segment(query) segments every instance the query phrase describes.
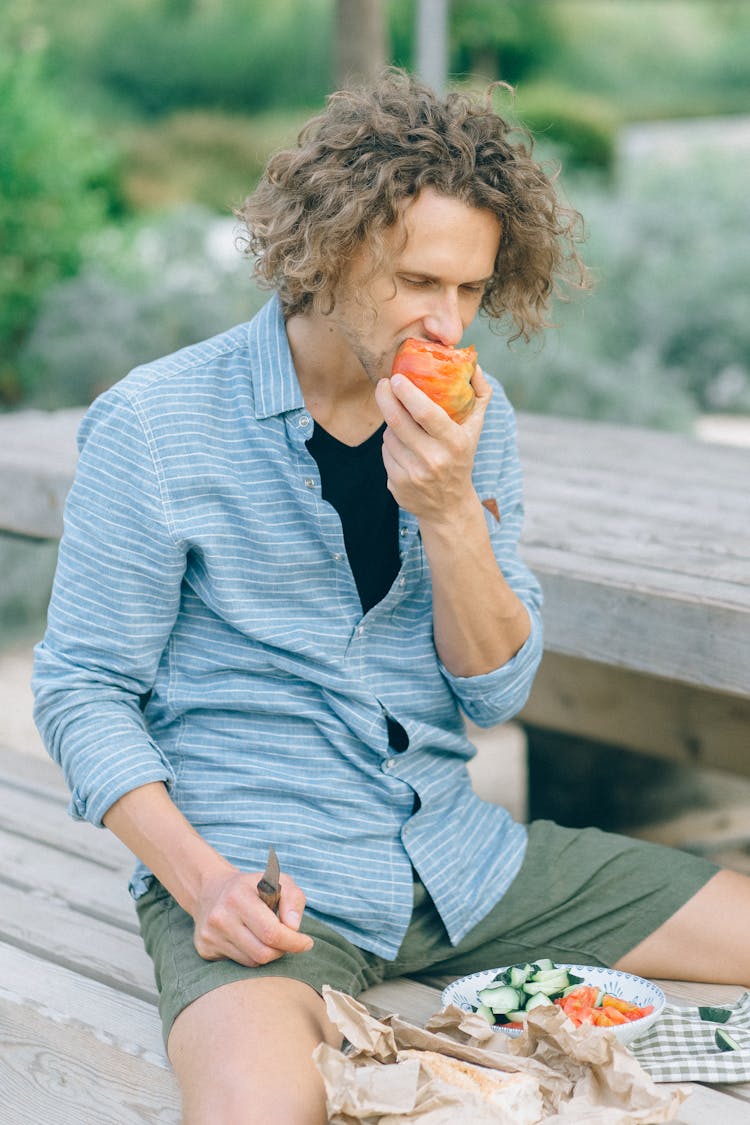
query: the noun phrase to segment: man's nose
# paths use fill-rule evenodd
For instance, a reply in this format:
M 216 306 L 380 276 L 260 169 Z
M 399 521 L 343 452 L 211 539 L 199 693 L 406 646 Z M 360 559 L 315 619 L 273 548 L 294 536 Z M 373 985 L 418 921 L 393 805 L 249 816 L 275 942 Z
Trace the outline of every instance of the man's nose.
M 422 319 L 423 326 L 427 335 L 431 340 L 447 346 L 456 346 L 460 341 L 464 331 L 464 326 L 460 313 L 457 293 L 447 293 L 435 297 L 434 303 L 427 314 Z

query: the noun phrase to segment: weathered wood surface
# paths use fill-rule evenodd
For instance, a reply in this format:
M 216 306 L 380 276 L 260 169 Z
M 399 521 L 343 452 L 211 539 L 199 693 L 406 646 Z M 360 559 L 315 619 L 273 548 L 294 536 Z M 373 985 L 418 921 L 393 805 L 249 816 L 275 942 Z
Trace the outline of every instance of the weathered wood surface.
M 712 690 L 627 669 L 546 651 L 527 704 L 519 717 L 525 723 L 665 758 L 686 766 L 723 770 L 741 775 L 750 773 L 750 690 L 745 696 Z
M 519 418 L 520 455 L 525 469 L 527 504 L 524 555 L 543 583 L 546 596 L 546 650 L 744 696 L 750 695 L 750 450 L 705 444 L 688 437 L 641 429 L 531 415 Z
M 132 859 L 109 834 L 66 817 L 67 796 L 60 774 L 51 762 L 0 749 L 0 808 L 5 816 L 0 829 L 0 1121 L 5 1125 L 75 1125 L 94 1121 L 103 1125 L 171 1125 L 180 1121 L 178 1090 L 163 1049 L 151 966 L 137 936 L 134 911 L 125 887 Z M 396 980 L 370 989 L 363 997 L 376 1014 L 394 1012 L 421 1024 L 440 1008 L 440 981 Z M 719 1090 L 696 1086 L 679 1114 L 682 1125 L 699 1125 L 720 1120 L 726 1125 L 740 1125 L 748 1120 L 749 1087 L 738 1085 Z M 738 988 L 663 982 L 667 993 L 678 1002 L 718 1003 L 735 998 Z
M 527 518 L 523 542 L 524 554 L 545 588 L 546 651 L 743 696 L 750 696 L 750 449 L 706 444 L 685 436 L 607 424 L 523 414 L 519 418 L 519 440 L 525 473 Z M 62 526 L 62 505 L 76 465 L 75 437 L 81 410 L 48 413 L 32 411 L 0 416 L 0 529 L 38 537 L 58 536 Z

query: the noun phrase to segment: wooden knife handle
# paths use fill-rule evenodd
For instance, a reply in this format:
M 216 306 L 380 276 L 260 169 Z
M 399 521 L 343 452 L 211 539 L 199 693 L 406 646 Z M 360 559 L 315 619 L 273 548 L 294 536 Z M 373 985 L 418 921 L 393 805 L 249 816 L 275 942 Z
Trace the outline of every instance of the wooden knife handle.
M 279 887 L 268 882 L 265 878 L 261 878 L 257 885 L 257 889 L 259 896 L 266 905 L 277 915 L 279 904 L 281 892 Z

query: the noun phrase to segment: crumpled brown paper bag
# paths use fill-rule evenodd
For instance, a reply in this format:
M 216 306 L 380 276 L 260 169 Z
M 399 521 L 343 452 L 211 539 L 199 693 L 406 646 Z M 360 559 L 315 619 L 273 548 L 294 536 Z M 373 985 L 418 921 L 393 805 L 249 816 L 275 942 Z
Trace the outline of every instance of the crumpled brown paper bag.
M 630 1052 L 612 1036 L 585 1026 L 575 1030 L 559 1008 L 541 1007 L 529 1013 L 527 1030 L 516 1039 L 496 1033 L 482 1017 L 451 1005 L 431 1018 L 423 1029 L 392 1015 L 381 1021 L 374 1018 L 362 1004 L 343 993 L 325 987 L 323 991 L 329 1017 L 348 1042 L 343 1053 L 322 1043 L 313 1056 L 325 1084 L 330 1125 L 461 1125 L 512 1125 L 512 1117 L 478 1097 L 429 1077 L 415 1057 L 397 1061 L 401 1050 L 434 1051 L 499 1071 L 532 1075 L 542 1097 L 543 1112 L 539 1120 L 547 1125 L 653 1125 L 673 1120 L 690 1090 L 678 1087 L 658 1088 Z

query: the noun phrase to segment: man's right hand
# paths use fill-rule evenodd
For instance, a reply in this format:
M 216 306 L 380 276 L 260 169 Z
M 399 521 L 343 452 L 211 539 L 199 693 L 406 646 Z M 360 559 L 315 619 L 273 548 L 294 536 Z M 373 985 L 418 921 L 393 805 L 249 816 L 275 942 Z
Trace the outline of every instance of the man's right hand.
M 104 822 L 142 861 L 195 921 L 194 942 L 197 952 L 207 960 L 232 959 L 246 966 L 266 964 L 288 953 L 304 952 L 312 948 L 312 939 L 298 932 L 306 898 L 292 878 L 282 873 L 280 877 L 281 894 L 278 917 L 267 907 L 258 894 L 257 885 L 262 873 L 243 873 L 231 864 L 200 836 L 173 803 L 163 783 L 154 781 L 126 793 L 105 813 Z
M 195 923 L 194 944 L 199 955 L 208 961 L 229 958 L 247 966 L 267 964 L 287 953 L 305 952 L 313 947 L 312 938 L 298 932 L 305 903 L 305 895 L 291 877 L 282 874 L 280 879 L 281 893 L 278 918 L 260 898 L 256 886 L 263 872 L 245 873 L 231 869 L 209 877 L 202 889 L 193 913 Z

